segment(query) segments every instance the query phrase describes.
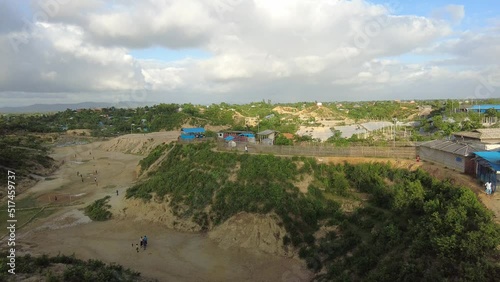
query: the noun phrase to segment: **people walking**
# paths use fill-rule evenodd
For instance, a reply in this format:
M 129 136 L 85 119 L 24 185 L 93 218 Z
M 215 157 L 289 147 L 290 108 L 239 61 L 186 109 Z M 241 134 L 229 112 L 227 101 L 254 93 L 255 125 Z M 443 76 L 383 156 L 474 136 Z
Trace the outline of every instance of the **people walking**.
M 249 146 L 245 145 L 245 152 L 248 153 L 248 147 Z

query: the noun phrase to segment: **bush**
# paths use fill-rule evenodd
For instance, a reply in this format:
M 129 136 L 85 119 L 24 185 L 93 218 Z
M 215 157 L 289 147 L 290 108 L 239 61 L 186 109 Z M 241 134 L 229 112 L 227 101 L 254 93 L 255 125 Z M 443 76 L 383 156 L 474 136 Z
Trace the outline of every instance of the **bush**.
M 84 211 L 86 215 L 90 218 L 95 221 L 103 221 L 107 220 L 111 218 L 112 214 L 108 209 L 112 207 L 106 203 L 109 201 L 110 197 L 109 195 L 101 199 L 95 201 L 90 205 L 86 207 Z

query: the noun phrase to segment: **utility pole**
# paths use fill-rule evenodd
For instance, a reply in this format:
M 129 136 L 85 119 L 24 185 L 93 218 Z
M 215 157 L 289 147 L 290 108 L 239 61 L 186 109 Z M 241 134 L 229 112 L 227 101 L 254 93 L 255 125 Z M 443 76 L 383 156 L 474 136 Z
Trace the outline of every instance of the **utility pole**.
M 394 126 L 394 133 L 393 131 L 394 136 L 393 143 L 393 147 L 395 147 L 396 133 L 397 122 L 397 118 L 393 118 Z

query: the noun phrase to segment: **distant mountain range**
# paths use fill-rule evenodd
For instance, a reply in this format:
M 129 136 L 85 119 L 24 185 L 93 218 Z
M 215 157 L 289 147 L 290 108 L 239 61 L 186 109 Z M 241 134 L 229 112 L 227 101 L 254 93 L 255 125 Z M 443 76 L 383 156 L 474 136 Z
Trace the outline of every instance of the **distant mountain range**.
M 79 109 L 107 108 L 113 107 L 120 108 L 133 108 L 156 105 L 160 103 L 156 102 L 123 102 L 115 103 L 93 102 L 82 102 L 84 103 L 70 104 L 36 104 L 28 106 L 12 107 L 4 107 L 0 108 L 0 113 L 6 114 L 7 113 L 44 113 L 64 111 L 68 109 L 74 110 Z

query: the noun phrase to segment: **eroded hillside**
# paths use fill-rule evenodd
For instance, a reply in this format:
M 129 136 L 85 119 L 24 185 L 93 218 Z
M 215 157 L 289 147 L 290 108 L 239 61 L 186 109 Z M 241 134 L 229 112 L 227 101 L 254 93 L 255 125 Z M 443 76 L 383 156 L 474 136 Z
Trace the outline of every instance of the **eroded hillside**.
M 493 223 L 491 213 L 482 206 L 473 192 L 468 189 L 434 179 L 423 171 L 392 168 L 389 164 L 378 163 L 353 165 L 345 164 L 319 164 L 312 158 L 281 158 L 273 156 L 214 152 L 210 144 L 176 145 L 163 152 L 168 154 L 150 177 L 127 191 L 127 198 L 144 199 L 144 209 L 161 205 L 154 218 L 166 216 L 169 227 L 206 232 L 222 246 L 240 246 L 283 255 L 298 256 L 305 260 L 309 268 L 317 273 L 316 278 L 321 281 L 359 280 L 452 280 L 464 277 L 484 281 L 492 280 L 500 274 L 500 268 L 493 258 L 500 256 L 496 248 L 500 242 L 500 227 Z

